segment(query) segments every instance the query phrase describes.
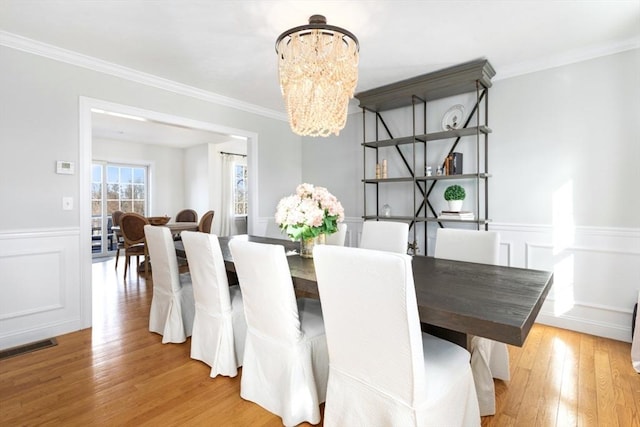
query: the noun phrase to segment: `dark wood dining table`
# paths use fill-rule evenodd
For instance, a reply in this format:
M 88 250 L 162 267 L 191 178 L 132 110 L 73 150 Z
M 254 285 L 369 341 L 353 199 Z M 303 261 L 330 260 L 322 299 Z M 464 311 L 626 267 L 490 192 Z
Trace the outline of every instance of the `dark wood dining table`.
M 523 345 L 553 282 L 553 273 L 546 271 L 454 261 L 422 256 L 413 256 L 412 264 L 419 315 L 424 330 L 469 348 L 469 337 L 475 335 L 517 346 Z M 288 253 L 287 257 L 295 290 L 307 296 L 319 297 L 313 260 L 301 257 L 293 251 L 299 251 L 299 243 L 266 237 L 240 235 L 219 238 L 227 271 L 236 272 L 228 245 L 229 239 L 242 239 L 254 242 L 283 245 Z M 186 257 L 182 242 L 176 242 L 176 249 L 179 256 Z
M 198 222 L 177 222 L 173 223 L 169 223 L 157 226 L 164 226 L 170 229 L 172 234 L 177 234 L 183 231 L 198 231 Z M 120 233 L 120 226 L 112 226 L 112 231 Z

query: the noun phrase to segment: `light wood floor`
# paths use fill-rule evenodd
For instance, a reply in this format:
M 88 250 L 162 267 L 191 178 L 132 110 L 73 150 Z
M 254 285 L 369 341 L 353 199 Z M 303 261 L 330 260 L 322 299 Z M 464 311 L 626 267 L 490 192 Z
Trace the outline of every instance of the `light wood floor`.
M 239 397 L 239 377 L 210 379 L 208 366 L 189 358 L 189 343 L 161 345 L 161 337 L 147 331 L 152 286 L 134 275 L 123 285 L 121 263 L 117 275 L 112 261 L 93 264 L 94 304 L 94 328 L 58 337 L 58 346 L 0 361 L 0 426 L 30 425 L 128 425 L 281 426 L 280 418 Z M 510 347 L 512 378 L 508 384 L 497 380 L 497 415 L 482 418 L 482 426 L 640 426 L 640 377 L 630 365 L 630 344 L 535 324 L 524 348 Z

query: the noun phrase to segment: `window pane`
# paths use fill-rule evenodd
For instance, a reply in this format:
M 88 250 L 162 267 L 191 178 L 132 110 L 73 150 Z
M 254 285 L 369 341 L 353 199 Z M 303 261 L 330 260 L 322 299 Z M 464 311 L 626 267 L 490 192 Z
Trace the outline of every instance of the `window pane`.
M 133 198 L 137 200 L 144 200 L 145 198 L 145 189 L 144 185 L 134 184 L 133 187 Z
M 101 216 L 102 212 L 102 202 L 99 200 L 93 200 L 92 203 L 92 215 L 96 216 Z
M 101 199 L 102 197 L 102 187 L 100 183 L 93 183 L 92 186 L 92 199 Z
M 120 179 L 121 183 L 132 183 L 133 181 L 133 175 L 132 168 L 131 168 L 124 167 L 120 168 Z
M 133 204 L 133 211 L 141 215 L 145 215 L 144 202 L 134 201 Z
M 132 185 L 130 184 L 124 184 L 119 188 L 121 189 L 120 194 L 121 199 L 132 199 L 133 197 Z
M 132 202 L 127 200 L 123 200 L 122 202 L 121 200 L 121 210 L 124 212 L 132 212 Z
M 107 184 L 107 199 L 113 200 L 117 200 L 120 199 L 119 185 L 117 184 Z
M 107 183 L 118 183 L 120 178 L 119 177 L 119 169 L 121 168 L 114 166 L 107 166 Z
M 92 165 L 92 182 L 97 183 L 95 182 L 100 183 L 102 180 L 102 166 L 100 165 L 94 165 L 96 164 Z
M 107 214 L 110 215 L 115 211 L 120 210 L 120 206 L 119 201 L 107 201 Z
M 247 215 L 247 169 L 246 165 L 236 164 L 234 166 L 234 205 L 233 207 L 235 215 Z
M 143 168 L 135 168 L 133 174 L 134 172 L 134 181 L 132 182 L 139 184 L 144 184 L 145 182 L 145 169 Z

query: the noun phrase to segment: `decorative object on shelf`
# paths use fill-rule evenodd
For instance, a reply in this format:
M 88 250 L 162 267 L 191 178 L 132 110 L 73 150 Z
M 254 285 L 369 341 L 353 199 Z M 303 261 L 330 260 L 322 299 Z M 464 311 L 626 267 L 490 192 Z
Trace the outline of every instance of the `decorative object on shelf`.
M 463 174 L 463 154 L 459 152 L 454 152 L 449 155 L 449 175 L 458 175 Z
M 338 135 L 340 130 L 345 127 L 349 100 L 353 97 L 358 78 L 359 44 L 358 39 L 350 32 L 339 27 L 328 25 L 325 17 L 321 15 L 312 15 L 309 19 L 309 24 L 292 28 L 282 33 L 276 40 L 276 51 L 279 63 L 279 80 L 291 127 L 296 134 L 307 136 L 328 136 L 332 133 Z
M 442 120 L 442 126 L 443 130 L 452 130 L 461 128 L 463 124 L 464 114 L 464 106 L 460 104 L 457 104 L 448 109 L 445 113 Z
M 146 217 L 149 222 L 149 224 L 158 226 L 167 224 L 171 218 L 171 217 L 164 215 L 166 216 Z
M 384 179 L 388 178 L 387 169 L 387 160 L 385 159 L 380 163 L 376 163 L 376 174 L 375 178 L 378 179 Z
M 391 215 L 391 208 L 389 204 L 384 204 L 382 208 L 382 215 L 385 217 L 390 217 Z
M 463 187 L 459 185 L 455 184 L 450 186 L 446 188 L 444 194 L 444 198 L 449 204 L 449 211 L 457 212 L 461 210 L 463 201 L 466 197 L 466 193 Z
M 297 186 L 295 194 L 282 198 L 278 204 L 275 216 L 275 220 L 279 227 L 284 232 L 294 241 L 301 241 L 301 256 L 311 258 L 313 254 L 309 252 L 309 246 L 315 244 L 321 244 L 325 238 L 316 239 L 319 235 L 332 234 L 338 231 L 337 223 L 344 221 L 344 209 L 340 202 L 325 187 L 319 187 L 306 183 Z
M 475 220 L 475 214 L 470 211 L 441 211 L 440 216 L 439 214 L 438 219 L 448 220 L 452 219 L 457 220 Z
M 425 171 L 425 175 L 428 176 L 432 176 L 432 168 L 431 166 L 427 166 Z

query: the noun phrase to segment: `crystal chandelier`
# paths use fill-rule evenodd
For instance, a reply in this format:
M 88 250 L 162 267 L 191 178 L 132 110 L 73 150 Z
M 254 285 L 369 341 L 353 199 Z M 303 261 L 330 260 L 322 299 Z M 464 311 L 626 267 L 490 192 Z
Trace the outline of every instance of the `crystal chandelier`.
M 347 30 L 326 24 L 326 18 L 321 15 L 314 15 L 309 18 L 309 24 L 289 29 L 277 37 L 276 50 L 279 60 L 279 76 L 281 88 L 292 130 L 297 134 L 307 136 L 328 136 L 333 133 L 337 135 L 346 123 L 349 99 L 353 98 L 358 76 L 358 58 L 359 44 L 357 38 Z

